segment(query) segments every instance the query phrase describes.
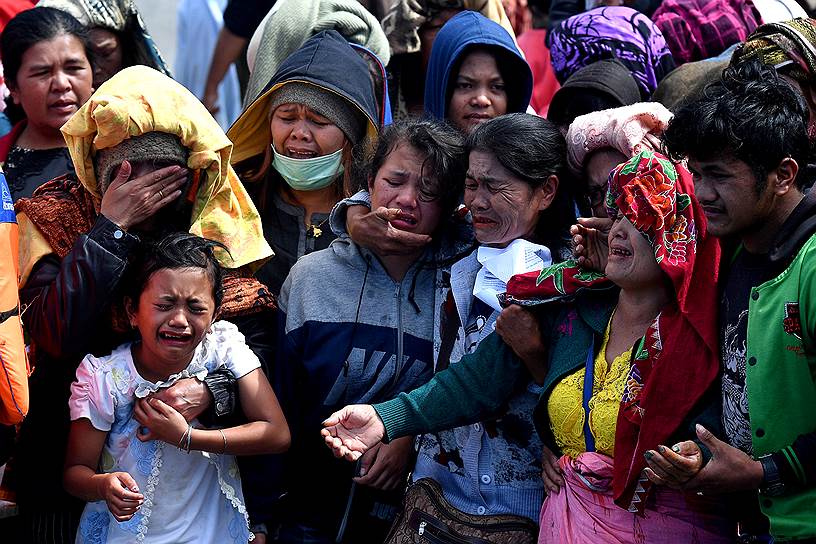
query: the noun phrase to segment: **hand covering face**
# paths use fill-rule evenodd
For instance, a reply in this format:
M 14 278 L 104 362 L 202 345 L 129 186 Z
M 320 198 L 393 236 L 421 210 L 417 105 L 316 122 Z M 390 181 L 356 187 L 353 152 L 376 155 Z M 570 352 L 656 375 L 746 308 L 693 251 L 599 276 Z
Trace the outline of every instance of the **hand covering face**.
M 145 66 L 134 66 L 121 71 L 101 86 L 70 120 L 61 129 L 76 169 L 76 174 L 83 186 L 97 199 L 101 200 L 94 168 L 93 157 L 98 150 L 113 147 L 128 138 L 155 131 L 176 135 L 189 151 L 187 167 L 198 172 L 198 187 L 193 197 L 193 208 L 189 231 L 193 234 L 224 243 L 231 254 L 217 253 L 220 262 L 230 269 L 253 263 L 261 263 L 273 254 L 265 241 L 258 212 L 229 163 L 232 144 L 201 102 L 185 88 L 162 73 Z

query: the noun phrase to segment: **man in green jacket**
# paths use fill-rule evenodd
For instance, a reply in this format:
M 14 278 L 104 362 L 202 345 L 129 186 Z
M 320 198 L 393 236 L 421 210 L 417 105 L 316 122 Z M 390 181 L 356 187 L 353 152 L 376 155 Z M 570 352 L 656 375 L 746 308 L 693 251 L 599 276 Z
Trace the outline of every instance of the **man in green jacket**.
M 679 110 L 664 135 L 665 145 L 674 159 L 686 158 L 694 179 L 696 195 L 705 210 L 709 233 L 720 238 L 724 248 L 721 266 L 720 335 L 721 340 L 723 421 L 726 436 L 718 437 L 698 426 L 699 439 L 710 449 L 713 458 L 689 480 L 682 459 L 668 451 L 650 462 L 652 481 L 706 494 L 740 491 L 758 492 L 758 499 L 750 502 L 754 510 L 758 507 L 765 516 L 743 511 L 743 519 L 755 522 L 748 532 L 758 535 L 769 531 L 755 520 L 768 520 L 774 542 L 816 539 L 816 235 L 816 195 L 804 193 L 804 167 L 809 157 L 807 104 L 801 95 L 771 68 L 750 61 L 724 71 L 722 80 L 709 86 L 702 97 Z

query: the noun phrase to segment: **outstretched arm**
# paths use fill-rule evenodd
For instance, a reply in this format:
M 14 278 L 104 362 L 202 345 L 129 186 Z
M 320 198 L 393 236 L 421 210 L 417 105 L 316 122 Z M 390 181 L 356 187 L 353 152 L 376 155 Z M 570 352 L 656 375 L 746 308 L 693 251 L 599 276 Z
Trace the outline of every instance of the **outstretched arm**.
M 390 441 L 400 437 L 439 431 L 478 421 L 495 412 L 505 403 L 519 383 L 530 379 L 523 364 L 495 332 L 483 340 L 474 353 L 466 355 L 457 363 L 438 373 L 426 384 L 408 393 L 402 393 L 392 400 L 374 405 L 355 405 L 346 407 L 330 416 L 324 423 L 323 437 L 336 456 L 355 460 L 369 448 L 381 440 Z

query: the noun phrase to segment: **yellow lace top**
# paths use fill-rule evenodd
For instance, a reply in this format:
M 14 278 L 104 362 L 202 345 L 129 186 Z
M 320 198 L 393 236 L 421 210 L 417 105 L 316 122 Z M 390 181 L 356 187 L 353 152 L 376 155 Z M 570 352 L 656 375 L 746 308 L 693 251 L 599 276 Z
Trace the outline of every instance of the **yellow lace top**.
M 630 366 L 631 348 L 615 358 L 610 366 L 605 359 L 610 327 L 608 323 L 601 347 L 595 359 L 593 392 L 589 402 L 589 426 L 595 439 L 596 451 L 612 457 L 614 453 L 614 442 L 619 408 Z M 551 429 L 557 444 L 564 454 L 573 458 L 585 451 L 584 428 L 585 415 L 583 407 L 583 389 L 586 369 L 582 368 L 574 373 L 563 378 L 553 389 L 548 401 L 548 410 Z

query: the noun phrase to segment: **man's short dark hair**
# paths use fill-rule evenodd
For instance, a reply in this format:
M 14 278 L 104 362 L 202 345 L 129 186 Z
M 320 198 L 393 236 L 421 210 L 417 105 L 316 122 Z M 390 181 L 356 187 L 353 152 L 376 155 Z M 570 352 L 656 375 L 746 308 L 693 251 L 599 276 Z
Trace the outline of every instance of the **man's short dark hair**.
M 668 155 L 677 160 L 687 157 L 700 160 L 709 160 L 725 154 L 730 154 L 747 164 L 756 178 L 757 192 L 763 192 L 768 174 L 786 158 L 793 158 L 801 168 L 795 184 L 801 189 L 805 182 L 804 169 L 808 162 L 810 151 L 808 132 L 809 110 L 799 91 L 777 75 L 774 69 L 754 60 L 730 67 L 724 71 L 721 80 L 708 85 L 701 97 L 680 108 L 664 133 L 664 145 Z

